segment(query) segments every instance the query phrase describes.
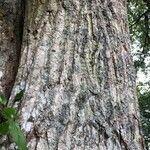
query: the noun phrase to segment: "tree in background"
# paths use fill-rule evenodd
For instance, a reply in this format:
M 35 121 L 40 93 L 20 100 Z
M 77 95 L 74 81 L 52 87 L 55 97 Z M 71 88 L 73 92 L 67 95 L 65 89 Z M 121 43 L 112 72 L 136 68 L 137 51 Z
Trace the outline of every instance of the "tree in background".
M 148 65 L 146 65 L 146 61 L 145 63 L 146 58 L 150 56 L 150 1 L 148 0 L 129 0 L 128 5 L 128 14 L 129 22 L 130 32 L 132 43 L 136 45 L 140 49 L 136 51 L 135 56 L 136 54 L 135 66 L 137 69 L 141 68 L 146 71 L 145 69 L 150 69 L 148 68 L 150 64 Z
M 143 90 L 139 88 L 141 87 L 138 87 L 138 95 L 140 110 L 142 122 L 142 126 L 144 127 L 142 127 L 144 135 L 146 146 L 147 149 L 149 150 L 150 146 L 150 93 L 149 89 L 148 91 L 140 92 Z
M 135 51 L 133 52 L 135 60 L 134 61 L 137 72 L 140 70 L 146 74 L 148 74 L 150 69 L 150 23 L 150 1 L 148 0 L 129 0 L 128 3 L 128 14 L 129 22 L 130 32 L 132 43 L 134 46 Z M 137 87 L 139 103 L 141 115 L 143 130 L 144 135 L 147 149 L 149 148 L 150 150 L 150 81 L 149 81 L 142 83 L 143 82 L 138 83 L 138 87 Z M 148 60 L 149 58 L 149 61 L 146 60 Z

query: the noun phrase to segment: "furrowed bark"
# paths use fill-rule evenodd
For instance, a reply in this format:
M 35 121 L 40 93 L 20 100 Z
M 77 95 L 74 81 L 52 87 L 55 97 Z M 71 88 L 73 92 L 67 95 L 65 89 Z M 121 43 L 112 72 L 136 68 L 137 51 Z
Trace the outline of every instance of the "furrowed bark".
M 12 93 L 10 101 L 10 106 L 13 102 L 11 100 L 18 91 L 24 89 L 25 93 L 23 99 L 20 103 L 15 105 L 18 109 L 20 113 L 20 120 L 22 128 L 27 136 L 29 150 L 85 150 L 140 150 L 144 149 L 139 124 L 139 118 L 136 94 L 135 91 L 135 75 L 130 50 L 130 44 L 127 21 L 126 1 L 122 1 L 106 0 L 105 1 L 91 0 L 31 0 L 26 3 L 25 23 L 20 64 L 14 87 Z

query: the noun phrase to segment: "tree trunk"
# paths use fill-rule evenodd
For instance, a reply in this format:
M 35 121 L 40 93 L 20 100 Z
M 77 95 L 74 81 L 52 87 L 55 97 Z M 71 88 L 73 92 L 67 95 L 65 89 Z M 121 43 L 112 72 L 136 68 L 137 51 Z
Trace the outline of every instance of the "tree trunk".
M 19 63 L 20 56 L 20 52 L 22 40 L 23 20 L 24 14 L 24 4 L 20 2 L 22 1 L 20 0 L 0 0 L 0 93 L 5 95 L 8 99 L 9 98 L 15 79 Z
M 139 113 L 135 89 L 135 75 L 130 50 L 130 42 L 129 37 L 126 4 L 125 0 L 119 0 L 117 1 L 111 0 L 35 0 L 28 0 L 25 5 L 25 9 L 24 32 L 22 40 L 20 34 L 13 34 L 17 43 L 11 50 L 18 50 L 17 57 L 13 58 L 17 60 L 14 66 L 18 66 L 20 60 L 17 76 L 16 71 L 11 74 L 9 73 L 5 78 L 11 78 L 15 81 L 11 96 L 9 101 L 9 105 L 14 105 L 12 101 L 15 94 L 21 90 L 25 90 L 24 96 L 21 102 L 14 104 L 18 107 L 20 114 L 20 122 L 23 130 L 27 136 L 28 146 L 28 150 L 109 150 L 144 150 L 143 141 L 141 136 L 139 120 Z M 5 43 L 4 48 L 12 45 L 9 39 L 3 38 Z M 17 32 L 22 33 L 20 26 L 12 26 L 12 28 L 18 28 Z M 11 66 L 10 61 L 6 61 L 6 68 Z M 16 17 L 17 22 L 21 22 L 20 17 Z M 16 0 L 19 4 L 20 0 Z M 23 15 L 23 11 L 19 13 Z M 1 26 L 2 30 L 5 27 Z

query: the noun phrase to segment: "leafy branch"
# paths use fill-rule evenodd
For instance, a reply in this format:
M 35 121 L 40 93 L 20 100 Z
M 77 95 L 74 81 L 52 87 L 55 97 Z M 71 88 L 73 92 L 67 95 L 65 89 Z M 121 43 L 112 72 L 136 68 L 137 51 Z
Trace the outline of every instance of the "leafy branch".
M 0 111 L 0 118 L 2 118 L 2 121 L 0 123 L 0 136 L 6 135 L 10 137 L 11 137 L 13 143 L 14 141 L 18 147 L 19 150 L 27 150 L 27 146 L 26 139 L 22 131 L 21 130 L 21 129 L 18 122 L 18 114 L 15 108 L 9 107 L 6 106 L 8 100 L 7 100 L 5 96 L 1 95 L 0 98 L 0 106 L 1 104 Z M 24 91 L 22 91 L 17 94 L 16 95 L 14 99 L 14 102 L 21 100 L 21 99 L 23 96 Z

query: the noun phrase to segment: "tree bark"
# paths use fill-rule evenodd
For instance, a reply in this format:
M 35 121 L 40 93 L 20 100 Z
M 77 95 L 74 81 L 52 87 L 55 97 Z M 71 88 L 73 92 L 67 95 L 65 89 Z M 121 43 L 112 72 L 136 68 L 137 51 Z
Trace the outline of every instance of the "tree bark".
M 19 63 L 20 53 L 21 46 L 22 40 L 23 25 L 24 11 L 24 4 L 20 2 L 22 1 L 20 0 L 0 0 L 0 93 L 5 95 L 8 99 L 9 98 L 15 79 Z
M 120 1 L 108 0 L 31 0 L 26 2 L 25 7 L 24 34 L 21 42 L 21 34 L 13 34 L 19 44 L 14 44 L 13 53 L 17 50 L 19 51 L 15 58 L 15 66 L 19 66 L 17 76 L 15 71 L 13 75 L 9 73 L 6 79 L 13 78 L 14 84 L 9 102 L 9 105 L 14 105 L 12 100 L 15 94 L 21 90 L 25 90 L 24 96 L 21 102 L 15 104 L 20 113 L 20 122 L 23 130 L 27 136 L 28 146 L 29 150 L 114 150 L 140 150 L 144 149 L 140 128 L 138 104 L 135 89 L 135 73 L 130 52 L 130 42 L 129 37 L 126 4 L 125 0 Z M 5 44 L 3 50 L 11 44 L 9 39 L 4 38 Z M 9 65 L 11 61 L 7 61 L 5 70 Z M 16 28 L 22 32 L 18 25 Z M 19 21 L 19 17 L 13 19 Z

